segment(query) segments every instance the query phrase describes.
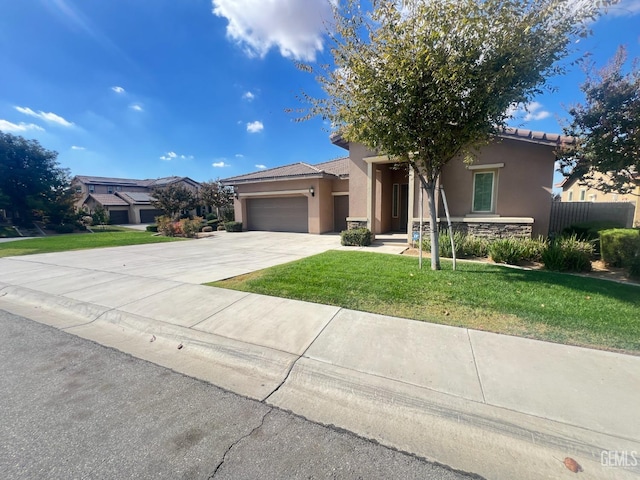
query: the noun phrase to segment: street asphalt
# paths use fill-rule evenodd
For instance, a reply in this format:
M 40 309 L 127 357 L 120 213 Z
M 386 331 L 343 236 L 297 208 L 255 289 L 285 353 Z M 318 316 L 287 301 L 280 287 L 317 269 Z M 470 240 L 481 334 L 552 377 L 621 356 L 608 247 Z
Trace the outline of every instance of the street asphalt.
M 222 390 L 210 384 L 177 373 L 33 321 L 0 311 L 0 360 L 2 367 L 0 375 L 0 466 L 2 478 L 16 480 L 91 478 L 132 479 L 369 479 L 463 480 L 471 477 L 382 446 L 349 433 L 319 425 L 269 405 Z
M 196 241 L 91 250 L 0 259 L 0 309 L 44 323 L 202 380 L 326 425 L 334 425 L 378 442 L 457 469 L 495 479 L 573 478 L 569 458 L 581 465 L 583 479 L 640 479 L 640 416 L 637 409 L 640 390 L 640 357 L 586 349 L 360 312 L 328 306 L 206 287 L 200 283 L 227 278 L 339 247 L 339 237 L 265 232 L 222 233 Z M 372 251 L 398 253 L 398 244 L 373 246 Z

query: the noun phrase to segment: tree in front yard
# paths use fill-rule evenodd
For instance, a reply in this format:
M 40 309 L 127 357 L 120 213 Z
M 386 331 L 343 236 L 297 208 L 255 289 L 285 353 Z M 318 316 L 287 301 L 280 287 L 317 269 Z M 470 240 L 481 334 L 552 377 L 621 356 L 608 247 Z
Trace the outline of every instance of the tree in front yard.
M 50 216 L 57 223 L 73 213 L 74 194 L 70 188 L 69 170 L 60 167 L 57 161 L 57 152 L 45 149 L 35 140 L 28 140 L 22 137 L 0 132 L 0 207 L 10 212 L 15 223 L 27 223 L 31 221 L 34 211 L 39 211 L 46 216 Z
M 203 205 L 207 207 L 214 207 L 216 210 L 216 215 L 219 220 L 221 217 L 221 211 L 229 209 L 233 203 L 233 190 L 223 185 L 218 177 L 217 179 L 201 183 L 199 193 Z
M 458 155 L 470 160 L 475 149 L 487 142 L 507 124 L 510 107 L 516 104 L 527 104 L 546 85 L 548 76 L 564 72 L 558 61 L 568 55 L 571 41 L 588 33 L 588 23 L 617 0 L 580 1 L 566 0 L 388 0 L 372 0 L 372 10 L 366 11 L 359 0 L 343 0 L 334 6 L 333 64 L 320 67 L 318 79 L 327 96 L 319 99 L 303 94 L 310 106 L 302 120 L 318 115 L 330 121 L 346 141 L 362 143 L 369 148 L 410 164 L 416 172 L 427 193 L 431 228 L 432 269 L 440 269 L 436 220 L 435 194 L 442 167 Z M 306 65 L 303 69 L 313 72 L 313 67 Z
M 569 110 L 572 120 L 570 126 L 565 129 L 565 133 L 578 138 L 576 145 L 564 149 L 561 153 L 561 166 L 566 173 L 581 178 L 580 182 L 592 188 L 605 192 L 634 193 L 635 187 L 634 183 L 640 181 L 640 66 L 639 59 L 632 63 L 632 67 L 627 73 L 623 72 L 627 55 L 625 47 L 620 47 L 611 62 L 604 69 L 596 70 L 592 65 L 587 70 L 587 78 L 581 88 L 585 95 L 586 103 L 576 105 Z
M 152 190 L 152 195 L 153 199 L 151 202 L 154 207 L 161 210 L 173 220 L 178 220 L 182 211 L 195 209 L 198 204 L 198 198 L 191 190 L 181 185 L 175 184 L 157 188 Z

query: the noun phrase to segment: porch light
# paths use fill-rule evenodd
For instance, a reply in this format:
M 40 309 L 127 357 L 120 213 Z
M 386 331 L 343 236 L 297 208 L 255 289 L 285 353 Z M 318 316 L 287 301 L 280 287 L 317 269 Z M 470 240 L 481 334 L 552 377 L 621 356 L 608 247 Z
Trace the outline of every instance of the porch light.
M 234 186 L 233 189 L 234 197 L 236 200 L 239 199 L 239 195 L 238 190 L 236 186 Z
M 313 186 L 312 186 L 309 188 L 309 192 L 313 198 L 315 195 L 315 191 Z

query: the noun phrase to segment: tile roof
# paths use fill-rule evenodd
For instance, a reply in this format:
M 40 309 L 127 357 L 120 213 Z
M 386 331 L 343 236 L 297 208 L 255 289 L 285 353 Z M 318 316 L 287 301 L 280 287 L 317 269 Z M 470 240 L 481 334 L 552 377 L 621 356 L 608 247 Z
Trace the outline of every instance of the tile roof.
M 147 187 L 150 188 L 157 186 L 162 186 L 184 180 L 192 182 L 196 184 L 198 183 L 187 177 L 172 176 L 155 179 L 132 179 L 112 177 L 82 176 L 79 175 L 74 178 L 86 184 L 111 185 L 119 185 L 124 187 L 129 186 Z
M 94 194 L 89 194 L 88 198 L 93 198 L 97 202 L 104 206 L 129 206 L 129 203 L 114 194 L 98 194 L 92 193 Z
M 151 195 L 145 192 L 130 192 L 122 191 L 117 193 L 117 195 L 126 201 L 130 204 L 149 204 L 153 198 Z
M 247 183 L 263 181 L 269 181 L 285 179 L 319 177 L 327 175 L 343 178 L 348 177 L 349 171 L 349 158 L 346 157 L 322 163 L 315 165 L 311 165 L 303 162 L 267 169 L 221 180 L 224 184 L 231 185 L 235 183 Z
M 576 142 L 576 138 L 571 136 L 566 136 L 559 134 L 542 132 L 525 129 L 521 129 L 510 127 L 506 127 L 498 136 L 505 138 L 509 138 L 547 145 L 554 145 L 573 144 Z

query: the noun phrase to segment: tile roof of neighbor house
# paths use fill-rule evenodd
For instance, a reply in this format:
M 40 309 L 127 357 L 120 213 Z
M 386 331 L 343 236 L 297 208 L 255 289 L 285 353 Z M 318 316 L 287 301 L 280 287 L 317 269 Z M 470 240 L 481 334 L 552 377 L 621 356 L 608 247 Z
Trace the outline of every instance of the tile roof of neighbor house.
M 77 175 L 75 178 L 86 184 L 113 185 L 119 185 L 124 187 L 129 186 L 146 187 L 151 188 L 155 186 L 162 186 L 184 180 L 193 182 L 194 183 L 198 183 L 187 177 L 172 176 L 155 179 L 133 179 L 110 177 L 84 176 Z
M 119 197 L 114 194 L 98 194 L 92 193 L 94 194 L 89 194 L 88 198 L 92 198 L 98 203 L 104 206 L 129 206 L 129 204 L 123 199 Z
M 287 179 L 321 177 L 327 175 L 334 176 L 340 178 L 347 178 L 349 174 L 349 158 L 346 157 L 314 165 L 312 165 L 302 162 L 259 171 L 228 178 L 222 180 L 222 184 L 231 185 L 241 183 L 248 183 L 266 181 L 273 181 Z
M 150 204 L 153 197 L 149 194 L 145 192 L 132 192 L 122 191 L 117 193 L 117 195 L 126 201 L 130 204 Z

